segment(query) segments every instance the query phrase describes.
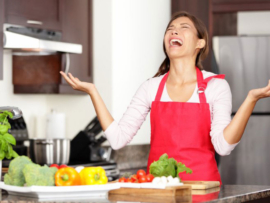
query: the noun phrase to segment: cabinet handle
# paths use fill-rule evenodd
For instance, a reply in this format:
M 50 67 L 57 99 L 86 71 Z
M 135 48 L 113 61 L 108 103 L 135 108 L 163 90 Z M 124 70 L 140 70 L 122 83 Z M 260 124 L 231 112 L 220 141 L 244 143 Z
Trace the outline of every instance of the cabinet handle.
M 42 25 L 43 23 L 40 21 L 31 20 L 27 20 L 27 23 L 30 24 Z
M 70 58 L 69 53 L 64 54 L 66 55 L 66 60 L 65 73 L 68 74 L 70 66 Z

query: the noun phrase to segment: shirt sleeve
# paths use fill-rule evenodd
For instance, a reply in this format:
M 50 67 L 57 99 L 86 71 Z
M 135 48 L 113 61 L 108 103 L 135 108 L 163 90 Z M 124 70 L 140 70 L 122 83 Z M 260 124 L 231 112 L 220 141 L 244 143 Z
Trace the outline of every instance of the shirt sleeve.
M 217 153 L 222 156 L 229 155 L 239 142 L 234 144 L 230 144 L 225 140 L 223 132 L 226 127 L 228 126 L 231 121 L 232 103 L 232 98 L 231 91 L 229 85 L 227 81 L 223 79 L 213 79 L 208 83 L 212 82 L 216 84 L 213 84 L 213 86 L 212 93 L 213 91 L 214 95 L 212 106 L 212 117 L 211 130 L 210 134 L 212 143 Z
M 143 123 L 145 120 L 147 115 L 150 110 L 151 102 L 149 91 L 149 85 L 150 81 L 148 80 L 142 84 L 136 92 L 131 101 L 131 102 L 126 111 L 123 115 L 119 122 L 115 121 L 113 121 L 105 131 L 105 135 L 111 146 L 114 150 L 120 149 L 129 143 L 140 128 Z

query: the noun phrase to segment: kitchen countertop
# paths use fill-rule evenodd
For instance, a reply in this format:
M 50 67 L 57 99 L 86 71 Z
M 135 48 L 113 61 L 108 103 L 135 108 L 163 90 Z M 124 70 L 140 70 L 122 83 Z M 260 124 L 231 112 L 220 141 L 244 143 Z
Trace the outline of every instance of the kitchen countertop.
M 270 186 L 234 185 L 224 185 L 220 187 L 222 188 L 211 189 L 205 192 L 207 194 L 198 194 L 198 191 L 193 191 L 192 198 L 188 196 L 184 197 L 168 198 L 170 197 L 164 199 L 152 197 L 142 197 L 127 195 L 126 196 L 120 195 L 111 196 L 107 199 L 108 198 L 98 199 L 91 199 L 73 200 L 75 201 L 67 200 L 50 201 L 42 200 L 40 201 L 36 199 L 19 196 L 12 196 L 7 194 L 6 191 L 2 190 L 1 197 L 1 202 L 10 203 L 18 202 L 22 203 L 39 202 L 105 202 L 120 202 L 180 202 L 192 203 L 203 202 L 220 203 L 243 202 L 250 202 L 250 203 L 254 202 L 259 203 L 270 202 Z

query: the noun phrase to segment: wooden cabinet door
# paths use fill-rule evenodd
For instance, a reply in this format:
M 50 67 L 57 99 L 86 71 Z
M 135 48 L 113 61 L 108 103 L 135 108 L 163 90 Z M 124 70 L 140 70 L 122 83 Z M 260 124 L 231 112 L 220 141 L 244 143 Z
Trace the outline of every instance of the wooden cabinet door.
M 63 31 L 62 29 L 63 37 L 63 41 L 74 43 L 83 44 L 83 54 L 69 54 L 70 59 L 70 63 L 69 72 L 83 81 L 89 82 L 93 82 L 92 73 L 92 0 L 81 0 L 77 1 L 71 0 L 66 0 L 65 2 L 64 9 L 66 14 L 63 18 Z M 80 92 L 74 90 L 67 84 L 63 78 L 62 79 L 60 89 L 60 93 L 71 93 L 75 94 Z M 62 70 L 65 71 L 65 65 L 66 57 L 63 53 L 63 66 Z
M 5 0 L 6 22 L 12 24 L 33 27 L 40 27 L 44 29 L 48 29 L 57 30 L 61 31 L 61 27 L 63 11 L 63 6 L 64 0 Z
M 0 0 L 0 80 L 3 80 L 3 39 L 2 41 L 3 37 L 3 30 L 4 16 L 5 18 L 4 13 L 4 0 Z

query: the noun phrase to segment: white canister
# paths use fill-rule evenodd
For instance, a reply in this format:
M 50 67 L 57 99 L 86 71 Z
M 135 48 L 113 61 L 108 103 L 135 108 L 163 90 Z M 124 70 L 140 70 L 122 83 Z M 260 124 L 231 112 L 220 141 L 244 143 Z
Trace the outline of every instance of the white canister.
M 59 113 L 55 111 L 52 111 L 51 113 L 46 116 L 46 138 L 49 139 L 55 139 L 53 138 L 61 139 L 65 139 L 66 137 L 66 124 L 65 126 L 66 121 L 65 114 L 63 113 Z

